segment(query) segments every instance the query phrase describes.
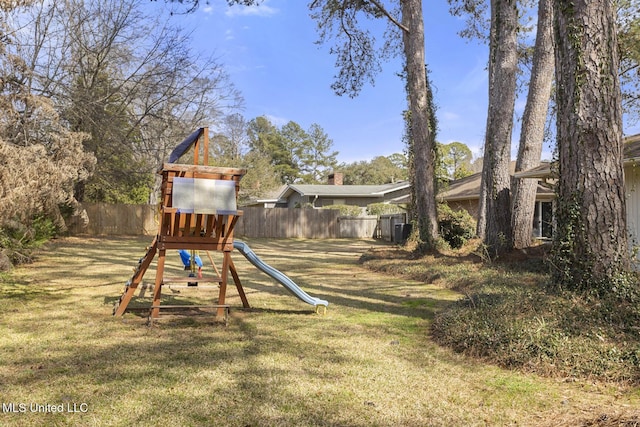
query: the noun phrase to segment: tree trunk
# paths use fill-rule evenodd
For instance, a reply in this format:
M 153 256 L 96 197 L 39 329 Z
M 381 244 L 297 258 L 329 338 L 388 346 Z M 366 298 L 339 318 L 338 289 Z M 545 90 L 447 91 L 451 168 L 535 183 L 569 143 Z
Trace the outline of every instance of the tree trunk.
M 476 231 L 477 237 L 483 241 L 485 240 L 486 224 L 486 189 L 485 184 L 484 174 L 482 174 L 481 179 L 479 200 L 478 211 L 478 218 L 476 226 Z
M 482 194 L 484 198 L 486 223 L 484 241 L 492 253 L 500 253 L 510 250 L 512 243 L 510 181 L 509 166 L 515 97 L 517 65 L 517 40 L 518 18 L 516 0 L 491 0 L 491 21 L 489 79 L 489 104 L 487 120 L 482 178 Z
M 408 82 L 409 106 L 411 113 L 411 130 L 410 135 L 414 149 L 414 166 L 415 170 L 414 185 L 417 225 L 421 241 L 428 247 L 432 247 L 438 236 L 438 232 L 435 190 L 435 145 L 429 127 L 429 114 L 427 96 L 422 2 L 418 0 L 401 0 L 403 26 L 409 31 L 403 31 L 403 40 L 406 62 Z
M 541 156 L 544 138 L 544 132 L 554 72 L 553 30 L 553 7 L 552 0 L 539 0 L 538 12 L 537 33 L 533 57 L 533 62 L 526 104 L 523 117 L 518 154 L 515 171 L 523 171 L 538 166 Z M 533 218 L 537 186 L 537 179 L 518 179 L 513 182 L 512 203 L 512 216 L 513 244 L 515 248 L 521 248 L 528 247 L 531 243 Z
M 555 0 L 556 68 L 558 114 L 557 121 L 559 168 L 557 220 L 558 224 L 553 253 L 556 283 L 560 286 L 577 290 L 605 293 L 613 291 L 616 276 L 629 270 L 629 251 L 627 237 L 623 155 L 621 99 L 618 71 L 617 41 L 615 20 L 616 14 L 613 3 L 608 0 L 583 0 L 565 1 Z

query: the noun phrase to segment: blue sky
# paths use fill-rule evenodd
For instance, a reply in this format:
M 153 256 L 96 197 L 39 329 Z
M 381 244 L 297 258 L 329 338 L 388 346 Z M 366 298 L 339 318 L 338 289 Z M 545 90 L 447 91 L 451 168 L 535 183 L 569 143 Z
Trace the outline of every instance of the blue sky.
M 217 56 L 245 100 L 244 116 L 248 119 L 265 114 L 277 125 L 293 120 L 306 129 L 313 123 L 319 124 L 333 141 L 333 148 L 339 152 L 338 161 L 351 162 L 404 151 L 402 111 L 406 108 L 404 84 L 396 74 L 402 69 L 399 59 L 384 64 L 382 73 L 377 76 L 375 86 L 366 85 L 357 98 L 339 97 L 330 88 L 336 70 L 335 59 L 329 52 L 329 47 L 315 44 L 318 38 L 315 22 L 310 18 L 306 0 L 267 0 L 259 7 L 249 8 L 235 6 L 229 9 L 223 0 L 213 0 L 206 4 L 202 1 L 196 13 L 180 18 L 186 29 L 193 29 L 194 50 Z M 464 21 L 449 15 L 447 1 L 424 2 L 426 56 L 434 86 L 439 124 L 438 140 L 444 143 L 459 141 L 468 145 L 476 157 L 481 156 L 487 109 L 487 79 L 486 66 L 488 51 L 480 42 L 463 40 L 458 35 Z M 515 108 L 520 115 L 524 105 L 520 100 Z M 518 131 L 514 128 L 514 139 L 517 143 Z

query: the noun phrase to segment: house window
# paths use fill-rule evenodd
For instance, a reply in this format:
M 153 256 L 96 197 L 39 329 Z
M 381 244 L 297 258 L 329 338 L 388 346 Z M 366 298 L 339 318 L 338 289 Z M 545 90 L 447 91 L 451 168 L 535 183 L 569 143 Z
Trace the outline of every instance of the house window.
M 535 206 L 533 224 L 533 237 L 541 239 L 552 238 L 553 234 L 553 203 L 551 202 L 536 201 Z
M 346 200 L 344 199 L 333 199 L 333 204 L 336 205 L 344 205 L 346 204 Z

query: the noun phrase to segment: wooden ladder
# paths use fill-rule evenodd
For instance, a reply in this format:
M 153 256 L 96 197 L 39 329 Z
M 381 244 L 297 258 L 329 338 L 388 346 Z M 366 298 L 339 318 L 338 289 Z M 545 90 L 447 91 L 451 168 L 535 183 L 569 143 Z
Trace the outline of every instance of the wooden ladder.
M 115 305 L 113 311 L 113 315 L 119 316 L 123 314 L 126 309 L 128 304 L 133 296 L 137 287 L 141 282 L 144 275 L 154 258 L 158 249 L 157 236 L 156 236 L 151 244 L 147 249 L 145 256 L 139 260 L 138 264 L 130 280 L 125 285 L 123 293 Z

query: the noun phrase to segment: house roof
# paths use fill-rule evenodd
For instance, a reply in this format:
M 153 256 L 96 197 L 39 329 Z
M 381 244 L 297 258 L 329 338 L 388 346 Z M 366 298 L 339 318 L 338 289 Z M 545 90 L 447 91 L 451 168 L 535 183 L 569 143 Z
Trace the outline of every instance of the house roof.
M 269 192 L 262 197 L 258 199 L 255 200 L 255 203 L 261 204 L 262 203 L 275 203 L 279 201 L 279 196 L 286 190 L 287 186 L 288 185 L 282 185 L 276 190 Z
M 623 152 L 624 164 L 640 161 L 640 134 L 637 134 L 624 138 L 624 150 Z M 520 178 L 537 178 L 541 179 L 553 177 L 554 173 L 552 170 L 551 163 L 542 163 L 542 164 L 534 168 L 524 171 L 515 173 L 513 177 Z
M 640 133 L 632 136 L 627 137 L 624 139 L 625 143 L 624 150 L 624 158 L 625 162 L 629 162 L 640 158 Z
M 451 182 L 447 188 L 437 194 L 437 201 L 454 201 L 479 199 L 481 178 L 481 173 L 477 173 L 467 177 Z M 550 188 L 543 186 L 545 185 L 538 184 L 536 192 L 538 196 L 554 196 L 554 191 Z
M 466 200 L 479 200 L 481 179 L 481 173 L 476 173 L 467 177 L 452 181 L 436 195 L 437 202 L 450 202 Z M 537 187 L 537 193 L 538 197 L 551 197 L 555 194 L 553 190 L 539 183 Z M 400 204 L 408 203 L 410 200 L 410 195 L 395 198 L 391 203 Z M 510 167 L 512 176 L 515 168 L 515 162 L 511 162 Z M 548 164 L 543 164 L 539 167 L 545 168 L 549 170 Z
M 513 176 L 516 178 L 535 178 L 542 179 L 547 178 L 551 176 L 551 162 L 542 162 L 539 166 L 523 171 L 514 173 Z
M 476 173 L 472 175 L 450 182 L 444 191 L 440 191 L 437 195 L 437 201 L 443 201 L 445 200 L 450 201 L 463 200 L 479 198 L 479 194 L 481 178 L 481 173 Z
M 301 196 L 322 197 L 337 197 L 342 198 L 365 197 L 383 197 L 387 194 L 393 192 L 409 188 L 411 184 L 407 181 L 404 181 L 396 183 L 379 185 L 314 185 L 295 184 L 289 185 L 280 193 L 279 198 L 281 200 L 288 198 L 294 192 L 298 192 Z
M 437 197 L 439 201 L 454 201 L 479 199 L 481 174 L 477 173 L 468 177 L 454 181 L 443 191 L 439 193 Z M 543 162 L 538 166 L 521 172 L 513 173 L 513 163 L 512 166 L 512 173 L 515 178 L 532 178 L 543 179 L 553 177 L 552 164 L 549 162 Z M 640 134 L 625 138 L 624 151 L 624 162 L 627 163 L 640 160 Z M 538 183 L 537 192 L 537 196 L 553 196 L 555 192 L 551 189 Z

